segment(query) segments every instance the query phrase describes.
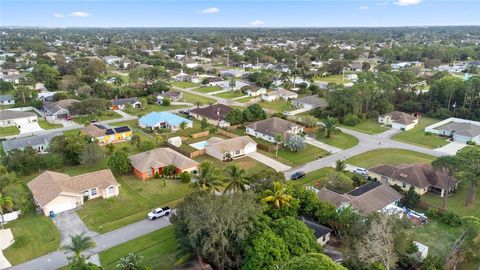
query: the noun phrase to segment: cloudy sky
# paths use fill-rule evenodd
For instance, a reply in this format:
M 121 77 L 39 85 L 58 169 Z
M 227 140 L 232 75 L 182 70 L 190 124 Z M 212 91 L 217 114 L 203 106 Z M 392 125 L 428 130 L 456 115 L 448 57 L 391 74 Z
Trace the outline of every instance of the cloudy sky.
M 0 0 L 0 26 L 56 26 L 61 27 L 70 26 L 103 27 L 285 27 L 298 27 L 308 26 L 317 27 L 372 26 L 453 25 L 480 25 L 480 0 L 369 0 L 365 1 L 355 0 L 221 0 L 214 1 L 192 0 L 188 1 L 176 0 L 148 0 L 144 1 L 120 0 L 85 0 L 81 1 L 67 0 L 29 0 Z

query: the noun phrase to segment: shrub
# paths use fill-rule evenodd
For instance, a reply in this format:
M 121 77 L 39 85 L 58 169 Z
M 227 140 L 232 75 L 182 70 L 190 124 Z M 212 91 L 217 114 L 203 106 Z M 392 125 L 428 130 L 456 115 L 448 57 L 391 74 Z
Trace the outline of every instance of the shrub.
M 427 136 L 431 136 L 433 134 L 430 132 L 425 132 L 426 137 Z
M 357 116 L 353 114 L 347 114 L 343 119 L 343 124 L 347 125 L 348 126 L 354 126 L 362 122 L 362 119 L 361 119 Z
M 469 141 L 465 144 L 470 145 L 477 145 L 477 143 L 473 141 Z
M 438 210 L 435 208 L 429 208 L 426 213 L 427 217 L 432 218 L 430 219 L 434 219 L 438 218 L 439 214 Z
M 181 172 L 180 178 L 182 182 L 182 183 L 186 183 L 186 184 L 191 182 L 191 174 L 187 172 L 183 172 L 182 174 Z
M 453 227 L 457 227 L 461 225 L 461 220 L 460 216 L 452 212 L 449 211 L 441 215 L 440 220 L 446 224 Z
M 303 137 L 296 135 L 294 136 L 292 136 L 288 141 L 288 149 L 293 152 L 298 152 L 304 150 L 306 147 L 305 141 Z

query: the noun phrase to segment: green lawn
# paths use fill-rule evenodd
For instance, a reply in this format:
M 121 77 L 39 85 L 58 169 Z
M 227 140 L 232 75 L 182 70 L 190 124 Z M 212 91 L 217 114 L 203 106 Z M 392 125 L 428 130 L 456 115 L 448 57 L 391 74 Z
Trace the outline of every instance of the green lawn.
M 109 124 L 112 126 L 125 126 L 125 125 L 127 126 L 134 127 L 138 124 L 138 120 L 128 120 L 130 121 L 125 121 L 113 123 Z
M 289 101 L 281 100 L 276 100 L 278 101 L 269 102 L 265 102 L 263 101 L 259 103 L 262 108 L 275 111 L 278 112 L 291 111 L 295 109 L 295 107 L 293 107 Z
M 7 127 L 0 127 L 0 137 L 15 135 L 19 134 L 20 132 L 20 130 L 15 126 L 11 126 Z
M 80 133 L 80 129 L 75 129 L 71 130 L 63 131 L 63 134 L 66 136 L 79 134 Z
M 43 119 L 39 119 L 38 122 L 39 126 L 43 129 L 47 130 L 52 129 L 61 128 L 64 126 L 61 124 L 52 124 Z
M 231 99 L 241 97 L 246 95 L 240 91 L 229 91 L 224 93 L 216 94 L 215 96 L 226 99 Z
M 202 93 L 208 93 L 212 92 L 221 91 L 222 89 L 221 87 L 217 86 L 207 86 L 205 87 L 200 87 L 194 90 L 194 91 Z
M 435 157 L 425 154 L 417 152 L 407 150 L 399 149 L 387 149 L 381 149 L 369 151 L 350 158 L 346 159 L 346 163 L 349 164 L 365 168 L 368 168 L 380 164 L 386 164 L 397 165 L 405 163 L 411 163 L 418 162 L 429 163 L 435 159 Z
M 234 100 L 237 102 L 244 103 L 245 103 L 249 102 L 253 97 L 247 96 L 249 97 L 246 97 Z
M 73 117 L 73 121 L 80 124 L 84 124 L 89 123 L 94 120 L 102 121 L 116 119 L 121 118 L 122 116 L 113 111 L 104 111 L 106 112 L 102 112 L 100 116 L 93 114 L 82 116 L 77 116 Z
M 119 269 L 116 266 L 118 259 L 130 253 L 135 252 L 144 258 L 145 264 L 153 269 L 172 269 L 175 262 L 175 255 L 177 244 L 174 233 L 173 226 L 169 226 L 151 233 L 104 251 L 99 254 L 102 266 L 107 270 Z
M 182 101 L 190 103 L 195 104 L 198 102 L 205 105 L 209 104 L 213 104 L 216 103 L 216 100 L 211 98 L 206 97 L 190 93 L 183 92 L 182 97 Z
M 418 226 L 414 228 L 413 235 L 413 240 L 429 246 L 429 254 L 437 256 L 441 258 L 445 258 L 451 248 L 452 245 L 460 233 L 461 228 L 451 227 L 445 224 L 439 222 L 435 220 L 430 219 L 428 224 L 422 226 Z
M 291 166 L 298 166 L 307 163 L 316 159 L 320 156 L 324 157 L 330 154 L 326 151 L 309 144 L 306 144 L 306 148 L 302 151 L 298 152 L 291 152 L 286 146 L 278 151 L 278 157 L 275 157 L 275 152 L 268 152 L 260 150 L 258 151 L 265 155 L 277 160 L 282 163 Z
M 197 84 L 189 82 L 172 82 L 171 85 L 176 87 L 183 88 L 190 88 L 199 86 L 201 84 Z
M 341 125 L 342 127 L 350 129 L 364 133 L 369 134 L 378 134 L 384 132 L 389 129 L 389 128 L 381 126 L 382 125 L 378 123 L 376 119 L 366 119 L 359 124 L 352 126 Z
M 342 149 L 347 149 L 355 146 L 358 145 L 359 141 L 356 137 L 342 132 L 341 133 L 334 135 L 333 134 L 330 138 L 326 138 L 321 136 L 317 136 L 317 140 L 332 146 Z
M 17 220 L 12 221 L 5 225 L 5 228 L 11 228 L 13 234 L 16 242 L 11 246 L 5 250 L 3 252 L 6 258 L 14 265 L 27 261 L 54 251 L 58 250 L 60 246 L 60 235 L 57 229 L 51 220 L 44 216 L 27 215 Z
M 426 127 L 440 121 L 441 120 L 426 117 L 422 117 L 417 125 L 411 130 L 402 132 L 392 137 L 392 139 L 424 147 L 431 149 L 443 146 L 449 143 L 446 138 L 442 138 L 433 134 L 427 136 L 424 131 L 425 127 Z
M 345 80 L 343 80 L 343 75 L 341 74 L 337 74 L 339 75 L 333 75 L 325 77 L 321 77 L 316 81 L 331 83 L 342 84 L 346 83 L 351 82 L 351 81 L 345 78 Z
M 133 109 L 125 112 L 127 113 L 135 116 L 144 115 L 154 111 L 159 112 L 173 110 L 178 109 L 185 108 L 188 106 L 182 105 L 173 105 L 165 106 L 158 104 L 147 104 L 149 105 L 145 108 L 137 109 Z
M 228 177 L 224 169 L 227 165 L 235 164 L 246 171 L 247 176 L 253 174 L 257 173 L 263 170 L 274 170 L 269 167 L 249 157 L 243 157 L 230 162 L 223 162 L 219 160 L 208 155 L 203 155 L 193 159 L 200 163 L 204 161 L 210 161 L 220 170 L 219 173 L 220 178 L 224 179 Z
M 291 180 L 293 181 L 302 183 L 304 185 L 308 185 L 313 186 L 317 188 L 321 188 L 323 186 L 321 182 L 322 182 L 323 178 L 331 172 L 335 170 L 334 169 L 330 167 L 326 167 L 307 173 L 306 172 L 306 176 L 300 179 L 296 180 Z

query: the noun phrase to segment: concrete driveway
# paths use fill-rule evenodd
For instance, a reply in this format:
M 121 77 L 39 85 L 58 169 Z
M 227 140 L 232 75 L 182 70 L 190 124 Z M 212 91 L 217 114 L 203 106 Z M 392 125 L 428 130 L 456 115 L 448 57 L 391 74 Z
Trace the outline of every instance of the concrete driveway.
M 466 144 L 456 142 L 452 142 L 442 147 L 436 148 L 435 150 L 441 152 L 446 154 L 444 155 L 454 155 L 461 149 L 467 146 Z
M 61 247 L 70 243 L 70 236 L 78 235 L 84 232 L 86 236 L 94 237 L 98 235 L 98 234 L 89 230 L 74 210 L 62 212 L 56 215 L 54 219 L 54 223 L 58 229 L 61 235 Z
M 32 133 L 40 131 L 41 131 L 45 130 L 43 129 L 39 126 L 38 122 L 33 122 L 31 123 L 27 123 L 20 125 L 19 131 L 20 129 L 20 134 L 28 133 Z
M 274 169 L 278 172 L 282 172 L 287 171 L 291 169 L 291 167 L 277 161 L 271 158 L 256 152 L 246 155 Z

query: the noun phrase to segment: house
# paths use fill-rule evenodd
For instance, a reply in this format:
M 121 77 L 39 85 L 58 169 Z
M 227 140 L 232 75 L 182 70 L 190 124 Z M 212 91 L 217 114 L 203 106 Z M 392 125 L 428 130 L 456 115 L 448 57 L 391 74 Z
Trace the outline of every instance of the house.
M 330 235 L 332 231 L 333 230 L 316 222 L 310 219 L 308 219 L 302 216 L 303 217 L 300 217 L 304 224 L 308 226 L 311 230 L 313 230 L 318 243 L 323 246 L 327 244 L 328 243 L 330 239 Z
M 231 70 L 227 70 L 221 71 L 220 75 L 223 77 L 230 78 L 241 78 L 246 74 L 248 74 L 249 73 L 243 70 L 235 69 L 229 69 Z
M 220 160 L 223 161 L 227 160 L 231 158 L 233 159 L 241 157 L 256 152 L 257 148 L 257 143 L 252 139 L 248 136 L 242 136 L 226 139 L 225 140 L 213 137 L 208 140 L 205 149 L 207 154 Z
M 278 117 L 269 118 L 252 123 L 246 126 L 246 134 L 274 143 L 275 143 L 275 136 L 281 135 L 285 138 L 302 133 L 304 128 L 304 127 Z
M 70 176 L 67 174 L 50 171 L 45 171 L 27 184 L 28 187 L 32 193 L 35 203 L 43 212 L 47 216 L 78 208 L 87 200 L 98 198 L 109 198 L 119 195 L 119 185 L 112 173 L 110 169 L 106 169 L 85 174 L 74 176 Z
M 0 106 L 5 105 L 11 105 L 15 104 L 15 100 L 13 96 L 9 95 L 0 95 Z
M 254 86 L 250 86 L 252 87 L 249 87 L 245 90 L 244 91 L 246 95 L 251 96 L 259 96 L 267 93 L 267 92 L 266 88 L 262 88 Z
M 189 111 L 189 115 L 190 115 L 199 120 L 205 119 L 208 123 L 213 125 L 222 127 L 226 127 L 230 126 L 230 123 L 226 121 L 226 117 L 228 113 L 233 109 L 223 104 L 214 104 L 206 107 L 200 108 L 196 108 Z
M 429 248 L 428 246 L 416 241 L 413 241 L 413 243 L 417 248 L 417 252 L 413 255 L 415 259 L 419 260 L 417 261 L 422 261 L 427 258 L 429 250 Z
M 22 150 L 27 147 L 31 147 L 35 150 L 40 153 L 47 153 L 48 148 L 52 139 L 58 136 L 63 136 L 63 132 L 55 132 L 53 133 L 49 133 L 30 137 L 26 137 L 2 141 L 2 145 L 4 152 L 8 154 L 8 152 L 15 150 Z
M 56 92 L 44 91 L 37 93 L 37 99 L 41 100 L 45 102 L 48 101 L 52 101 L 54 97 L 56 94 Z
M 414 128 L 418 123 L 419 119 L 416 117 L 406 113 L 398 111 L 394 111 L 383 115 L 378 116 L 378 123 L 380 123 L 386 125 L 392 126 L 393 129 L 396 129 L 406 131 Z
M 190 62 L 192 63 L 187 63 L 184 65 L 188 68 L 192 69 L 197 67 L 200 65 L 196 62 Z
M 141 108 L 142 104 L 136 97 L 134 97 L 130 98 L 116 99 L 112 100 L 112 105 L 111 109 L 114 110 L 123 110 L 126 108 L 126 104 L 130 104 L 133 108 Z
M 45 113 L 49 118 L 53 120 L 58 119 L 69 119 L 70 117 L 70 113 L 69 108 L 73 103 L 78 102 L 78 100 L 72 99 L 65 99 L 55 102 L 45 102 L 43 108 L 45 112 Z
M 270 102 L 282 99 L 283 100 L 289 100 L 298 98 L 298 94 L 296 93 L 282 88 L 277 90 L 268 92 L 264 94 L 262 94 L 262 100 L 268 102 Z
M 347 207 L 351 207 L 364 215 L 368 215 L 374 212 L 388 212 L 389 207 L 398 205 L 400 200 L 403 196 L 394 189 L 388 185 L 372 181 L 357 188 L 347 193 L 341 194 L 326 188 L 323 188 L 317 192 L 317 195 L 320 200 L 324 201 L 336 206 L 337 210 L 340 210 Z
M 227 84 L 229 83 L 222 78 L 220 77 L 207 77 L 208 81 L 207 85 L 210 86 L 220 86 L 224 83 L 226 82 Z
M 414 164 L 403 164 L 396 166 L 385 164 L 380 164 L 369 169 L 370 177 L 371 177 L 382 183 L 387 183 L 391 185 L 396 185 L 407 191 L 413 186 L 417 194 L 422 195 L 430 191 L 443 197 L 448 189 L 451 192 L 455 192 L 457 185 L 457 181 L 446 173 L 442 171 L 434 170 L 431 164 L 412 163 Z
M 480 144 L 480 122 L 476 121 L 467 120 L 459 118 L 454 118 L 452 117 L 439 122 L 425 128 L 425 132 L 436 134 L 441 136 L 445 136 L 450 137 L 456 142 L 462 143 L 466 143 L 470 141 Z
M 312 96 L 307 96 L 300 98 L 295 99 L 291 101 L 291 104 L 295 107 L 303 108 L 308 109 L 312 109 L 319 108 L 324 109 L 329 106 L 328 105 L 327 101 L 323 98 L 321 98 L 315 95 L 310 95 Z
M 17 126 L 21 126 L 19 125 L 30 123 L 37 122 L 37 114 L 33 112 L 24 111 L 8 110 L 4 110 L 0 111 L 0 127 Z
M 175 166 L 176 172 L 178 174 L 184 172 L 195 172 L 198 168 L 199 163 L 169 148 L 157 148 L 155 149 L 130 156 L 131 163 L 133 168 L 133 171 L 136 176 L 142 180 L 145 180 L 155 176 L 156 172 L 157 173 L 162 176 L 162 171 L 164 167 L 171 165 Z
M 129 126 L 124 126 L 108 128 L 102 125 L 98 124 L 90 124 L 80 129 L 80 134 L 91 138 L 96 140 L 99 145 L 104 145 L 112 143 L 125 142 L 123 141 L 131 140 L 132 135 L 132 131 Z
M 348 74 L 347 77 L 347 79 L 355 82 L 358 80 L 358 75 L 356 74 Z
M 159 129 L 168 128 L 172 130 L 179 130 L 181 123 L 185 123 L 186 128 L 193 128 L 193 123 L 192 121 L 171 113 L 169 112 L 152 112 L 144 116 L 139 119 L 139 123 L 140 127 L 154 129 L 158 128 Z
M 363 61 L 362 61 L 354 60 L 356 61 L 352 61 L 352 62 L 349 66 L 349 70 L 353 72 L 360 72 L 364 71 L 362 69 L 363 65 Z
M 157 102 L 161 104 L 163 99 L 166 97 L 168 97 L 169 98 L 171 102 L 177 102 L 182 99 L 183 95 L 182 92 L 172 91 L 170 91 L 157 95 Z
M 121 60 L 121 58 L 117 56 L 109 55 L 111 56 L 106 56 L 105 55 L 104 60 L 107 65 L 111 65 L 115 64 Z

